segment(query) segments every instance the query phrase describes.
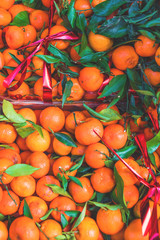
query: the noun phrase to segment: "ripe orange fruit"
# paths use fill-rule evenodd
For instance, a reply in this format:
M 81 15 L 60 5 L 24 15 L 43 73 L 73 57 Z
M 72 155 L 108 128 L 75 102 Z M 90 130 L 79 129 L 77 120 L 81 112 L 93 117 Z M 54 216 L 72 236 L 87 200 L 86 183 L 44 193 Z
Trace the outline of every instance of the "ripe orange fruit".
M 3 191 L 1 187 L 0 188 L 0 202 L 2 199 Z
M 42 4 L 46 7 L 49 8 L 51 3 L 51 0 L 42 0 Z
M 0 24 L 1 26 L 5 26 L 9 24 L 10 23 L 12 18 L 10 13 L 6 10 L 2 8 L 0 8 Z
M 7 92 L 9 96 L 14 96 L 19 95 L 23 96 L 28 95 L 30 94 L 30 90 L 28 85 L 24 82 L 23 82 L 19 88 L 13 91 L 8 90 Z M 17 81 L 14 81 L 15 84 Z
M 36 186 L 36 193 L 39 197 L 48 202 L 51 201 L 59 195 L 59 194 L 53 192 L 50 187 L 46 186 L 48 184 L 54 184 L 60 187 L 60 183 L 59 180 L 58 180 L 53 176 L 47 175 L 43 177 L 38 180 Z
M 92 175 L 90 179 L 92 185 L 95 191 L 102 193 L 106 193 L 111 192 L 115 185 L 115 183 L 114 174 L 112 169 L 105 167 L 101 167 L 103 168 L 96 169 Z
M 0 222 L 0 239 L 3 240 L 7 240 L 8 238 L 8 230 L 5 224 L 1 221 Z
M 148 240 L 149 238 L 149 234 L 148 234 L 145 236 L 142 235 L 142 226 L 141 219 L 134 219 L 134 221 L 133 219 L 127 227 L 124 233 L 124 240 L 129 240 L 127 239 L 134 240 Z
M 70 168 L 74 165 L 76 164 L 70 159 L 72 158 L 68 156 L 64 156 L 62 157 L 61 157 L 55 160 L 53 164 L 53 173 L 56 178 L 58 174 L 58 173 L 62 176 L 64 175 L 66 179 L 69 179 L 68 175 L 69 176 L 75 176 L 77 172 L 77 170 L 73 171 L 70 172 Z
M 78 62 L 80 59 L 81 58 L 77 51 L 78 50 L 74 47 L 81 45 L 80 44 L 76 44 L 76 45 L 71 46 L 70 50 L 69 54 L 70 52 L 70 56 L 73 61 Z
M 75 132 L 76 125 L 77 125 L 86 119 L 85 115 L 80 111 L 73 111 L 75 112 L 71 112 L 66 118 L 65 123 L 65 127 L 68 132 L 73 133 Z
M 99 4 L 107 0 L 93 0 L 91 4 L 92 6 L 93 7 L 94 7 Z
M 103 103 L 101 104 L 97 107 L 95 111 L 99 113 L 100 112 L 105 109 L 110 105 L 106 103 Z M 107 122 L 101 121 L 104 126 L 105 126 L 117 123 L 119 121 L 117 120 L 113 120 L 115 121 L 111 121 Z M 116 105 L 114 105 L 111 107 L 109 108 L 119 113 L 120 114 L 119 110 Z
M 88 36 L 88 41 L 92 49 L 97 52 L 107 51 L 108 50 L 113 46 L 113 42 L 112 39 L 109 38 L 100 34 L 96 34 L 91 31 Z
M 0 213 L 6 216 L 7 215 L 11 215 L 17 212 L 18 208 L 19 208 L 20 200 L 18 196 L 13 192 L 10 189 L 9 192 L 12 197 L 12 198 L 11 198 L 6 190 L 4 190 L 3 193 L 2 198 L 0 202 Z M 12 200 L 13 197 L 14 201 Z
M 18 146 L 21 151 L 25 151 L 29 150 L 26 144 L 26 139 L 19 136 L 18 136 L 16 140 L 16 142 Z
M 4 62 L 7 67 L 8 62 L 12 59 L 13 59 L 9 53 L 10 53 L 16 56 L 17 58 L 18 55 L 18 51 L 16 49 L 12 49 L 8 48 L 3 51 L 4 61 Z
M 145 138 L 146 142 L 147 141 L 153 138 L 154 136 L 152 128 L 146 127 L 148 128 L 144 128 L 144 133 L 143 131 Z
M 12 160 L 5 158 L 1 158 L 0 156 L 0 169 L 1 179 L 0 183 L 1 185 L 3 181 L 3 184 L 9 184 L 13 179 L 14 178 L 6 173 L 5 172 L 6 169 L 15 164 L 11 161 Z
M 32 175 L 35 179 L 40 178 L 48 174 L 50 166 L 50 164 L 49 159 L 45 153 L 38 151 L 40 152 L 36 152 L 36 151 L 29 155 L 29 157 L 27 159 L 28 164 L 29 164 L 34 167 L 39 169 L 35 171 Z
M 0 158 L 6 158 L 10 160 L 15 164 L 17 164 L 21 163 L 21 158 L 19 154 L 15 151 L 11 149 L 4 149 L 0 150 Z
M 135 176 L 128 168 L 128 167 L 125 166 L 123 162 L 120 161 L 122 160 L 118 160 L 115 164 L 116 169 L 123 180 L 125 186 L 129 186 L 135 184 L 137 182 L 137 178 Z M 133 159 L 131 158 L 127 158 L 129 159 L 124 159 L 126 163 L 128 163 L 130 167 L 132 167 L 139 175 L 140 171 L 140 167 L 137 162 Z
M 9 26 L 7 29 L 5 36 L 5 39 L 9 48 L 14 49 L 21 48 L 19 47 L 23 46 L 24 42 L 24 36 L 23 31 L 20 27 L 14 26 Z
M 2 53 L 0 51 L 0 70 L 3 68 L 4 64 L 4 57 Z
M 72 181 L 70 182 L 68 187 L 69 191 L 73 198 L 76 203 L 83 203 L 89 200 L 92 196 L 94 192 L 93 188 L 92 188 L 90 180 L 86 177 L 82 177 L 78 178 L 81 183 L 83 187 L 83 188 L 74 182 Z
M 155 86 L 159 84 L 160 82 L 160 72 L 156 71 L 153 71 L 149 68 L 147 68 L 144 70 L 145 76 L 143 76 L 143 77 L 145 81 L 146 82 L 148 83 L 149 80 L 149 82 L 152 86 Z M 146 80 L 146 76 L 147 78 Z M 148 79 L 148 80 L 147 82 L 147 79 Z
M 25 199 L 30 209 L 31 213 L 33 217 L 33 219 L 35 222 L 39 222 L 41 221 L 40 218 L 44 216 L 48 210 L 48 207 L 46 202 L 42 199 L 36 196 L 28 196 L 30 197 L 26 197 Z M 19 214 L 21 215 L 23 214 L 24 200 L 22 200 L 22 201 L 19 208 Z
M 80 84 L 77 78 L 73 78 L 67 77 L 67 81 L 71 80 L 70 81 L 73 83 L 73 87 L 72 85 L 70 96 L 67 99 L 67 101 L 78 101 L 82 99 L 84 95 L 85 91 L 84 90 Z M 58 86 L 58 91 L 59 95 L 62 95 L 62 82 L 61 80 Z
M 111 235 L 111 240 L 124 240 L 124 232 L 126 228 L 124 227 L 122 230 L 117 233 L 113 235 Z
M 99 89 L 103 82 L 104 78 L 103 74 L 101 72 L 98 68 L 94 67 L 84 67 L 80 72 L 79 76 L 79 80 L 80 84 L 84 90 L 89 91 L 95 91 Z
M 154 42 L 156 41 L 154 40 L 152 40 L 145 36 L 141 35 L 136 39 L 141 41 L 136 41 L 134 45 L 135 50 L 138 55 L 144 57 L 150 57 L 154 55 L 155 54 L 158 47 L 158 44 Z
M 30 108 L 23 108 L 19 110 L 18 109 L 18 114 L 21 114 L 24 118 L 33 122 L 36 123 L 36 119 L 37 121 L 36 116 L 36 115 L 32 109 Z
M 76 0 L 74 6 L 74 7 L 79 14 L 83 13 L 86 17 L 89 17 L 92 13 L 91 5 L 89 0 Z
M 84 120 L 84 122 L 79 124 L 75 129 L 75 137 L 80 144 L 84 145 L 88 145 L 99 142 L 100 140 L 99 135 L 101 138 L 103 135 L 103 127 L 102 123 L 98 120 L 94 118 L 88 118 Z M 96 132 L 96 133 L 94 132 L 95 130 Z M 98 133 L 99 136 L 97 136 Z
M 67 146 L 67 145 L 61 142 L 55 137 L 54 136 L 53 143 L 53 149 L 56 154 L 62 156 L 67 155 L 71 152 L 72 148 L 71 146 Z M 69 136 L 71 135 L 67 132 L 60 132 Z
M 0 3 L 0 8 L 6 9 L 7 10 L 14 4 L 15 0 L 2 0 Z
M 130 185 L 128 186 L 124 186 L 124 191 L 123 191 L 125 202 L 126 200 L 127 208 L 131 208 L 138 202 L 139 196 L 139 192 L 136 186 L 134 185 Z M 117 191 L 115 188 L 115 190 L 117 196 Z M 118 195 L 117 197 L 119 197 Z
M 99 229 L 104 233 L 108 235 L 112 235 L 117 233 L 124 227 L 124 223 L 122 219 L 122 215 L 120 209 L 114 210 L 105 210 L 101 208 L 98 212 L 97 215 L 96 219 Z
M 86 146 L 84 145 L 82 145 L 77 142 L 76 143 L 77 147 L 72 148 L 71 153 L 71 155 L 77 155 L 81 156 L 85 154 Z
M 76 239 L 79 240 L 87 239 L 88 240 L 97 240 L 99 235 L 99 229 L 96 222 L 93 218 L 87 217 L 85 217 L 82 222 L 78 225 L 78 227 L 74 229 L 76 231 L 75 236 Z
M 51 44 L 56 46 L 59 50 L 63 50 L 67 48 L 68 47 L 70 43 L 68 41 L 64 40 L 54 40 L 50 42 L 52 43 Z M 53 35 L 61 32 L 65 32 L 69 30 L 68 29 L 61 25 L 56 25 L 52 27 L 50 33 L 50 35 Z
M 156 51 L 155 56 L 155 60 L 158 66 L 159 65 L 160 67 L 160 47 L 158 47 L 158 49 Z
M 0 143 L 8 143 L 6 144 L 12 143 L 14 142 L 17 136 L 17 133 L 15 129 L 11 124 L 4 122 L 0 122 Z
M 32 219 L 25 216 L 23 216 L 15 219 L 11 224 L 9 231 L 9 237 L 13 240 L 21 239 L 22 240 L 39 240 L 39 231 L 35 223 Z
M 28 175 L 24 176 L 15 177 L 12 181 L 10 185 L 13 192 L 15 193 L 20 197 L 27 197 L 33 195 L 35 191 L 36 186 L 36 182 L 34 178 L 32 176 Z
M 47 27 L 49 23 L 49 17 L 47 13 L 48 12 L 46 12 L 42 10 L 35 10 L 31 12 L 29 16 L 30 22 L 31 25 L 34 26 L 37 31 L 40 31 L 43 27 Z
M 85 160 L 88 165 L 93 168 L 100 168 L 105 166 L 105 161 L 107 160 L 107 156 L 109 156 L 109 152 L 107 148 L 104 144 L 100 143 L 93 143 L 95 144 L 91 144 L 88 146 L 87 147 L 85 151 Z
M 5 78 L 4 76 L 0 74 L 0 93 L 1 95 L 5 93 L 6 89 L 3 85 L 3 82 Z
M 123 147 L 124 147 L 127 141 L 127 132 L 123 130 L 125 129 L 119 124 L 111 124 L 113 125 L 109 125 L 105 128 L 103 136 L 104 143 L 105 142 L 111 147 L 114 149 L 119 149 Z
M 2 39 L 2 34 L 3 32 L 1 28 L 0 31 L 0 48 L 3 48 L 4 46 L 3 37 Z
M 34 94 L 39 96 L 42 97 L 43 97 L 43 78 L 40 78 L 35 82 L 34 87 Z M 52 79 L 52 97 L 56 97 L 57 95 L 57 82 L 53 77 Z
M 34 42 L 36 40 L 37 34 L 35 27 L 31 25 L 26 25 L 28 26 L 24 26 L 20 28 L 23 30 L 24 36 L 24 44 L 25 46 L 30 43 Z
M 123 75 L 124 73 L 124 72 L 120 70 L 115 68 L 111 68 L 110 70 L 110 74 L 109 78 L 110 80 L 115 76 L 119 75 Z
M 132 69 L 133 68 L 138 64 L 139 57 L 132 46 L 124 45 L 115 49 L 112 54 L 112 60 L 115 67 L 121 70 L 126 70 L 128 68 Z
M 60 224 L 54 220 L 52 219 L 48 219 L 42 222 L 41 223 L 41 229 L 43 232 L 41 232 L 40 231 L 40 236 L 39 240 L 46 240 L 46 237 L 47 236 L 49 239 L 53 239 L 54 240 L 56 236 L 62 235 L 62 228 Z M 43 233 L 44 232 L 47 235 L 45 236 Z
M 41 150 L 43 152 L 47 150 L 49 148 L 51 139 L 50 138 L 49 132 L 46 130 L 42 128 L 43 137 L 40 135 L 38 131 L 36 131 L 30 134 L 26 139 L 26 144 L 30 151 L 31 150 L 33 152 Z
M 40 115 L 40 122 L 43 127 L 47 130 L 51 132 L 52 131 L 48 128 L 50 128 L 55 132 L 56 132 L 60 131 L 63 127 L 65 123 L 65 117 L 64 113 L 60 108 L 56 107 L 48 107 L 43 110 L 42 111 Z
M 59 222 L 61 222 L 61 214 L 64 214 L 68 222 L 71 218 L 71 217 L 65 214 L 64 211 L 73 210 L 73 211 L 76 210 L 76 205 L 74 201 L 67 197 L 59 196 L 57 198 L 53 199 L 53 200 L 50 204 L 49 208 L 51 209 L 51 208 L 55 209 L 51 214 L 54 219 Z M 57 212 L 56 210 L 57 208 Z
M 17 14 L 26 10 L 24 5 L 22 4 L 15 4 L 9 8 L 9 11 L 12 16 L 12 19 L 14 19 Z

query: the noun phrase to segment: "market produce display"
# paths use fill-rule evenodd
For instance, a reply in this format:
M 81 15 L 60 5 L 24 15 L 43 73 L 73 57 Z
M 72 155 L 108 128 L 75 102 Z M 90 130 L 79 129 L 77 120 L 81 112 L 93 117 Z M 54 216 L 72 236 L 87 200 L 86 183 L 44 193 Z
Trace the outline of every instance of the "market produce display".
M 160 163 L 160 134 L 159 130 L 160 112 L 159 102 L 160 90 L 160 28 L 160 0 L 131 0 L 23 0 L 19 1 L 11 0 L 0 0 L 0 102 L 1 106 L 0 115 L 0 240 L 51 240 L 55 239 L 86 240 L 160 240 L 160 179 L 159 175 Z

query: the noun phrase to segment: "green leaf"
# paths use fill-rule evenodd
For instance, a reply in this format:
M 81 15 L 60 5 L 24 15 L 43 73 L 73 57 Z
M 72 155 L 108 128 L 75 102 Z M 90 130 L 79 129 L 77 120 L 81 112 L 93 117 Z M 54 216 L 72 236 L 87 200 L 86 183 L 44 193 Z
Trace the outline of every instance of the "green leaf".
M 29 17 L 29 15 L 27 11 L 23 11 L 21 12 L 20 12 L 15 16 L 13 20 L 10 24 L 11 25 L 20 27 L 21 26 L 26 26 L 30 24 Z
M 13 150 L 15 149 L 11 146 L 3 144 L 0 144 L 1 149 L 2 148 L 9 149 L 13 149 Z
M 73 65 L 72 64 L 70 60 L 70 58 L 68 54 L 64 52 L 61 51 L 54 46 L 50 44 L 48 48 L 48 50 L 62 62 L 69 66 Z
M 75 147 L 77 147 L 76 143 L 75 143 L 71 137 L 72 136 L 68 136 L 70 135 L 63 133 L 58 132 L 54 133 L 55 138 L 59 141 L 68 146 Z
M 5 220 L 6 216 L 4 216 L 4 215 L 0 213 L 0 221 L 1 221 Z
M 25 127 L 27 128 L 19 127 L 21 128 L 16 128 L 16 130 L 18 134 L 19 135 L 23 138 L 25 138 L 35 131 L 34 129 L 30 127 Z
M 62 181 L 62 185 L 64 190 L 66 190 L 68 185 L 68 182 L 64 175 L 63 175 L 61 179 Z
M 9 101 L 5 100 L 4 100 L 3 101 L 2 107 L 4 115 L 12 122 L 17 123 L 22 123 L 26 122 L 26 119 L 21 115 L 17 113 L 16 112 L 13 107 L 13 106 Z
M 93 110 L 84 103 L 83 105 L 86 110 L 94 117 L 104 122 L 110 122 L 110 121 L 122 119 L 122 116 L 116 111 L 112 109 L 108 108 L 104 109 L 100 112 L 99 113 Z
M 38 0 L 22 0 L 22 3 L 27 6 L 32 8 L 37 9 L 37 4 L 40 9 L 40 1 Z
M 16 63 L 20 64 L 21 62 L 15 55 L 9 52 L 9 55 L 14 59 Z
M 62 188 L 54 184 L 46 184 L 46 186 L 50 187 L 54 193 L 56 193 L 60 195 L 65 196 L 72 199 L 71 195 L 66 191 Z
M 63 228 L 65 228 L 68 224 L 68 222 L 64 214 L 61 214 L 61 223 Z
M 49 64 L 55 63 L 59 63 L 60 61 L 60 59 L 53 56 L 47 55 L 37 55 L 35 56 L 43 60 Z
M 121 206 L 119 205 L 112 205 L 105 203 L 96 202 L 92 201 L 89 201 L 89 204 L 99 207 L 106 210 L 107 209 L 112 210 L 116 210 L 121 208 Z
M 155 18 L 149 21 L 145 24 L 140 25 L 139 27 L 141 28 L 145 28 L 158 27 L 160 26 L 160 18 Z
M 30 165 L 24 164 L 15 164 L 11 166 L 4 171 L 11 176 L 15 177 L 29 175 L 33 174 L 33 173 L 39 169 L 40 168 L 36 168 Z
M 64 104 L 69 96 L 70 96 L 72 87 L 73 87 L 73 82 L 70 80 L 66 82 L 65 87 L 62 98 L 62 106 L 63 108 Z
M 150 10 L 150 9 L 153 5 L 155 2 L 155 0 L 150 0 L 146 1 L 146 4 L 145 4 L 143 9 L 139 11 L 141 12 L 140 13 L 146 12 L 146 11 Z
M 52 208 L 48 210 L 46 214 L 42 217 L 40 218 L 43 222 L 44 220 L 45 222 L 46 218 L 47 220 L 53 210 L 55 209 Z
M 64 235 L 61 235 L 54 237 L 56 240 L 66 240 L 66 236 Z
M 86 34 L 83 32 L 81 40 L 80 55 L 81 53 L 81 52 L 85 50 L 88 44 L 88 40 Z
M 135 91 L 143 95 L 150 96 L 154 96 L 155 94 L 153 92 L 146 90 L 137 90 Z
M 124 184 L 123 180 L 119 174 L 115 166 L 114 170 L 114 174 L 116 182 L 117 196 L 119 202 L 123 207 L 124 208 L 126 209 L 127 207 L 124 196 Z
M 137 146 L 135 145 L 132 145 L 128 146 L 117 151 L 115 152 L 122 158 L 127 158 L 131 156 L 137 149 Z M 120 160 L 114 155 L 112 159 L 113 160 Z
M 111 94 L 121 90 L 124 86 L 125 85 L 126 85 L 127 78 L 125 74 L 121 75 L 118 75 L 113 77 L 113 78 L 109 83 L 104 89 L 102 92 L 102 93 L 98 98 L 106 97 L 111 95 Z
M 78 169 L 82 166 L 84 159 L 85 155 L 83 155 L 80 161 L 77 162 L 79 163 L 77 163 L 70 168 L 69 172 L 70 172 L 74 171 Z
M 147 140 L 147 145 L 148 153 L 150 154 L 156 151 L 159 146 L 160 146 L 160 132 L 158 132 L 158 134 L 150 140 L 148 142 Z
M 85 29 L 87 25 L 86 17 L 85 17 L 84 13 L 80 13 L 82 14 L 77 15 L 76 23 L 76 27 L 78 28 L 83 32 L 85 32 Z
M 105 162 L 105 166 L 109 168 L 113 168 L 115 163 L 114 161 L 110 160 L 106 160 Z
M 74 224 L 75 225 L 71 228 L 73 229 L 77 227 L 84 219 L 86 214 L 87 204 L 87 202 L 86 202 L 82 211 L 78 218 Z
M 37 132 L 38 130 L 38 132 L 43 139 L 44 135 L 43 137 L 42 127 L 29 120 L 26 121 L 30 123 L 31 123 L 33 127 Z
M 75 25 L 75 21 L 77 16 L 75 8 L 74 9 L 75 0 L 71 0 L 71 4 L 70 2 L 68 9 L 68 15 L 67 13 L 68 19 L 73 29 Z
M 10 122 L 7 117 L 6 117 L 2 115 L 0 115 L 0 121 Z
M 104 17 L 108 16 L 123 5 L 124 4 L 128 1 L 124 0 L 108 0 L 106 1 L 105 1 L 99 4 L 94 8 L 93 7 L 93 11 L 96 15 L 101 16 L 106 16 Z
M 78 185 L 83 188 L 83 186 L 79 179 L 75 177 L 71 176 L 68 176 L 71 180 L 72 181 Z
M 143 35 L 153 40 L 156 40 L 156 37 L 150 32 L 146 30 L 142 29 L 138 30 L 138 32 L 139 32 Z
M 26 201 L 26 199 L 24 199 L 24 203 L 23 212 L 24 216 L 28 217 L 29 218 L 33 219 L 30 209 Z
M 76 211 L 72 210 L 66 210 L 68 211 L 64 211 L 64 212 L 67 216 L 74 217 L 75 218 L 76 216 L 77 218 L 80 212 L 75 210 Z

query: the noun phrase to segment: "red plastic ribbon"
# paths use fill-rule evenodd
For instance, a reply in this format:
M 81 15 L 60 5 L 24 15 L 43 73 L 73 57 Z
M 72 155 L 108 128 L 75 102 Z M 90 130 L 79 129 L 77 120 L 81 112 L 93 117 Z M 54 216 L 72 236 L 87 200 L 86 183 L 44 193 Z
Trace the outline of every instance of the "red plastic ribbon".
M 19 88 L 23 82 L 27 71 L 27 67 L 29 66 L 31 62 L 31 58 L 39 51 L 43 44 L 44 44 L 45 51 L 45 55 L 48 55 L 49 53 L 48 49 L 48 45 L 51 40 L 78 40 L 79 38 L 72 32 L 66 31 L 58 33 L 53 35 L 49 35 L 50 33 L 52 23 L 53 15 L 55 11 L 55 7 L 53 1 L 53 0 L 51 2 L 49 18 L 49 21 L 48 36 L 35 42 L 28 45 L 20 48 L 19 50 L 26 49 L 26 48 L 35 46 L 34 50 L 30 53 L 28 57 L 25 58 L 17 68 L 15 68 L 9 76 L 7 76 L 3 83 L 3 85 L 11 91 L 13 91 Z M 52 94 L 51 75 L 51 71 L 50 64 L 45 63 L 44 61 L 43 70 L 43 97 L 44 101 L 52 101 Z M 10 85 L 13 81 L 15 77 L 22 70 L 22 74 L 20 80 L 13 86 L 9 87 Z
M 148 112 L 148 114 L 152 122 L 155 132 L 158 133 L 159 131 L 159 124 L 158 119 L 153 118 L 152 114 Z
M 113 148 L 110 147 L 103 138 L 100 137 L 98 133 L 94 130 L 93 129 L 94 132 L 104 143 L 112 152 L 112 153 L 116 155 L 119 160 L 123 162 L 126 167 L 136 176 L 139 181 L 147 187 L 149 188 L 147 195 L 143 198 L 140 209 L 142 222 L 142 233 L 143 235 L 147 235 L 149 232 L 149 239 L 152 240 L 159 240 L 158 224 L 157 215 L 157 205 L 158 201 L 160 198 L 160 186 L 155 179 L 155 175 L 153 180 L 155 184 L 151 184 L 149 183 L 144 179 L 131 167 L 125 161 L 125 160 L 120 157 Z M 155 196 L 153 209 L 152 214 L 149 206 L 149 199 L 154 196 Z M 147 153 L 146 155 L 146 151 L 147 147 L 145 146 L 146 142 L 145 143 L 141 145 L 141 150 L 143 154 L 143 146 L 145 151 L 144 155 L 145 157 L 149 154 Z M 144 159 L 148 162 L 146 163 L 149 164 L 149 159 Z M 139 142 L 139 138 L 137 135 L 138 140 Z M 140 137 L 140 141 L 142 140 Z
M 98 91 L 98 96 L 100 96 L 102 92 L 106 85 L 108 85 L 111 79 L 108 78 L 110 77 L 106 74 L 104 77 L 105 80 L 103 82 Z

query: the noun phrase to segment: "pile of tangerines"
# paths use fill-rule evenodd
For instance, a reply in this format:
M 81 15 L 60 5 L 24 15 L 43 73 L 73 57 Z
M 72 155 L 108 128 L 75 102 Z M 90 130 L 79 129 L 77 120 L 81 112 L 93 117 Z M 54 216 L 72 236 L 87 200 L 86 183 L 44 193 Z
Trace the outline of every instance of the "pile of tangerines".
M 0 97 L 1 101 L 0 122 L 0 240 L 66 240 L 149 240 L 149 234 L 143 236 L 140 210 L 142 200 L 148 190 L 109 148 L 111 148 L 122 158 L 143 178 L 151 184 L 153 180 L 135 140 L 135 136 L 140 133 L 144 135 L 152 168 L 158 183 L 160 183 L 159 171 L 160 167 L 159 96 L 160 72 L 159 19 L 160 5 L 159 1 L 146 0 L 142 1 L 118 0 L 101 0 L 64 0 L 54 1 L 55 12 L 51 19 L 50 8 L 51 0 L 24 0 L 20 1 L 10 0 L 0 0 Z M 45 45 L 32 57 L 23 82 L 18 89 L 12 91 L 3 86 L 4 80 L 18 67 L 21 62 L 31 54 L 35 46 L 25 47 L 48 36 L 48 30 L 51 23 L 50 35 L 68 31 L 74 33 L 78 40 L 51 40 L 48 45 L 48 52 Z M 62 107 L 41 105 L 41 109 L 31 102 L 25 108 L 23 100 L 29 97 L 43 99 L 43 73 L 44 61 L 50 64 L 52 77 L 52 99 L 62 101 Z M 21 99 L 21 108 L 11 103 L 8 98 Z M 17 73 L 12 84 L 17 84 L 23 76 L 23 72 Z M 151 213 L 154 206 L 154 196 L 149 201 Z M 74 101 L 85 100 L 78 109 Z M 160 219 L 160 199 L 157 205 L 157 215 Z M 70 104 L 67 110 L 63 106 L 66 101 Z M 92 100 L 92 107 L 87 100 Z M 160 229 L 160 220 L 157 221 Z

